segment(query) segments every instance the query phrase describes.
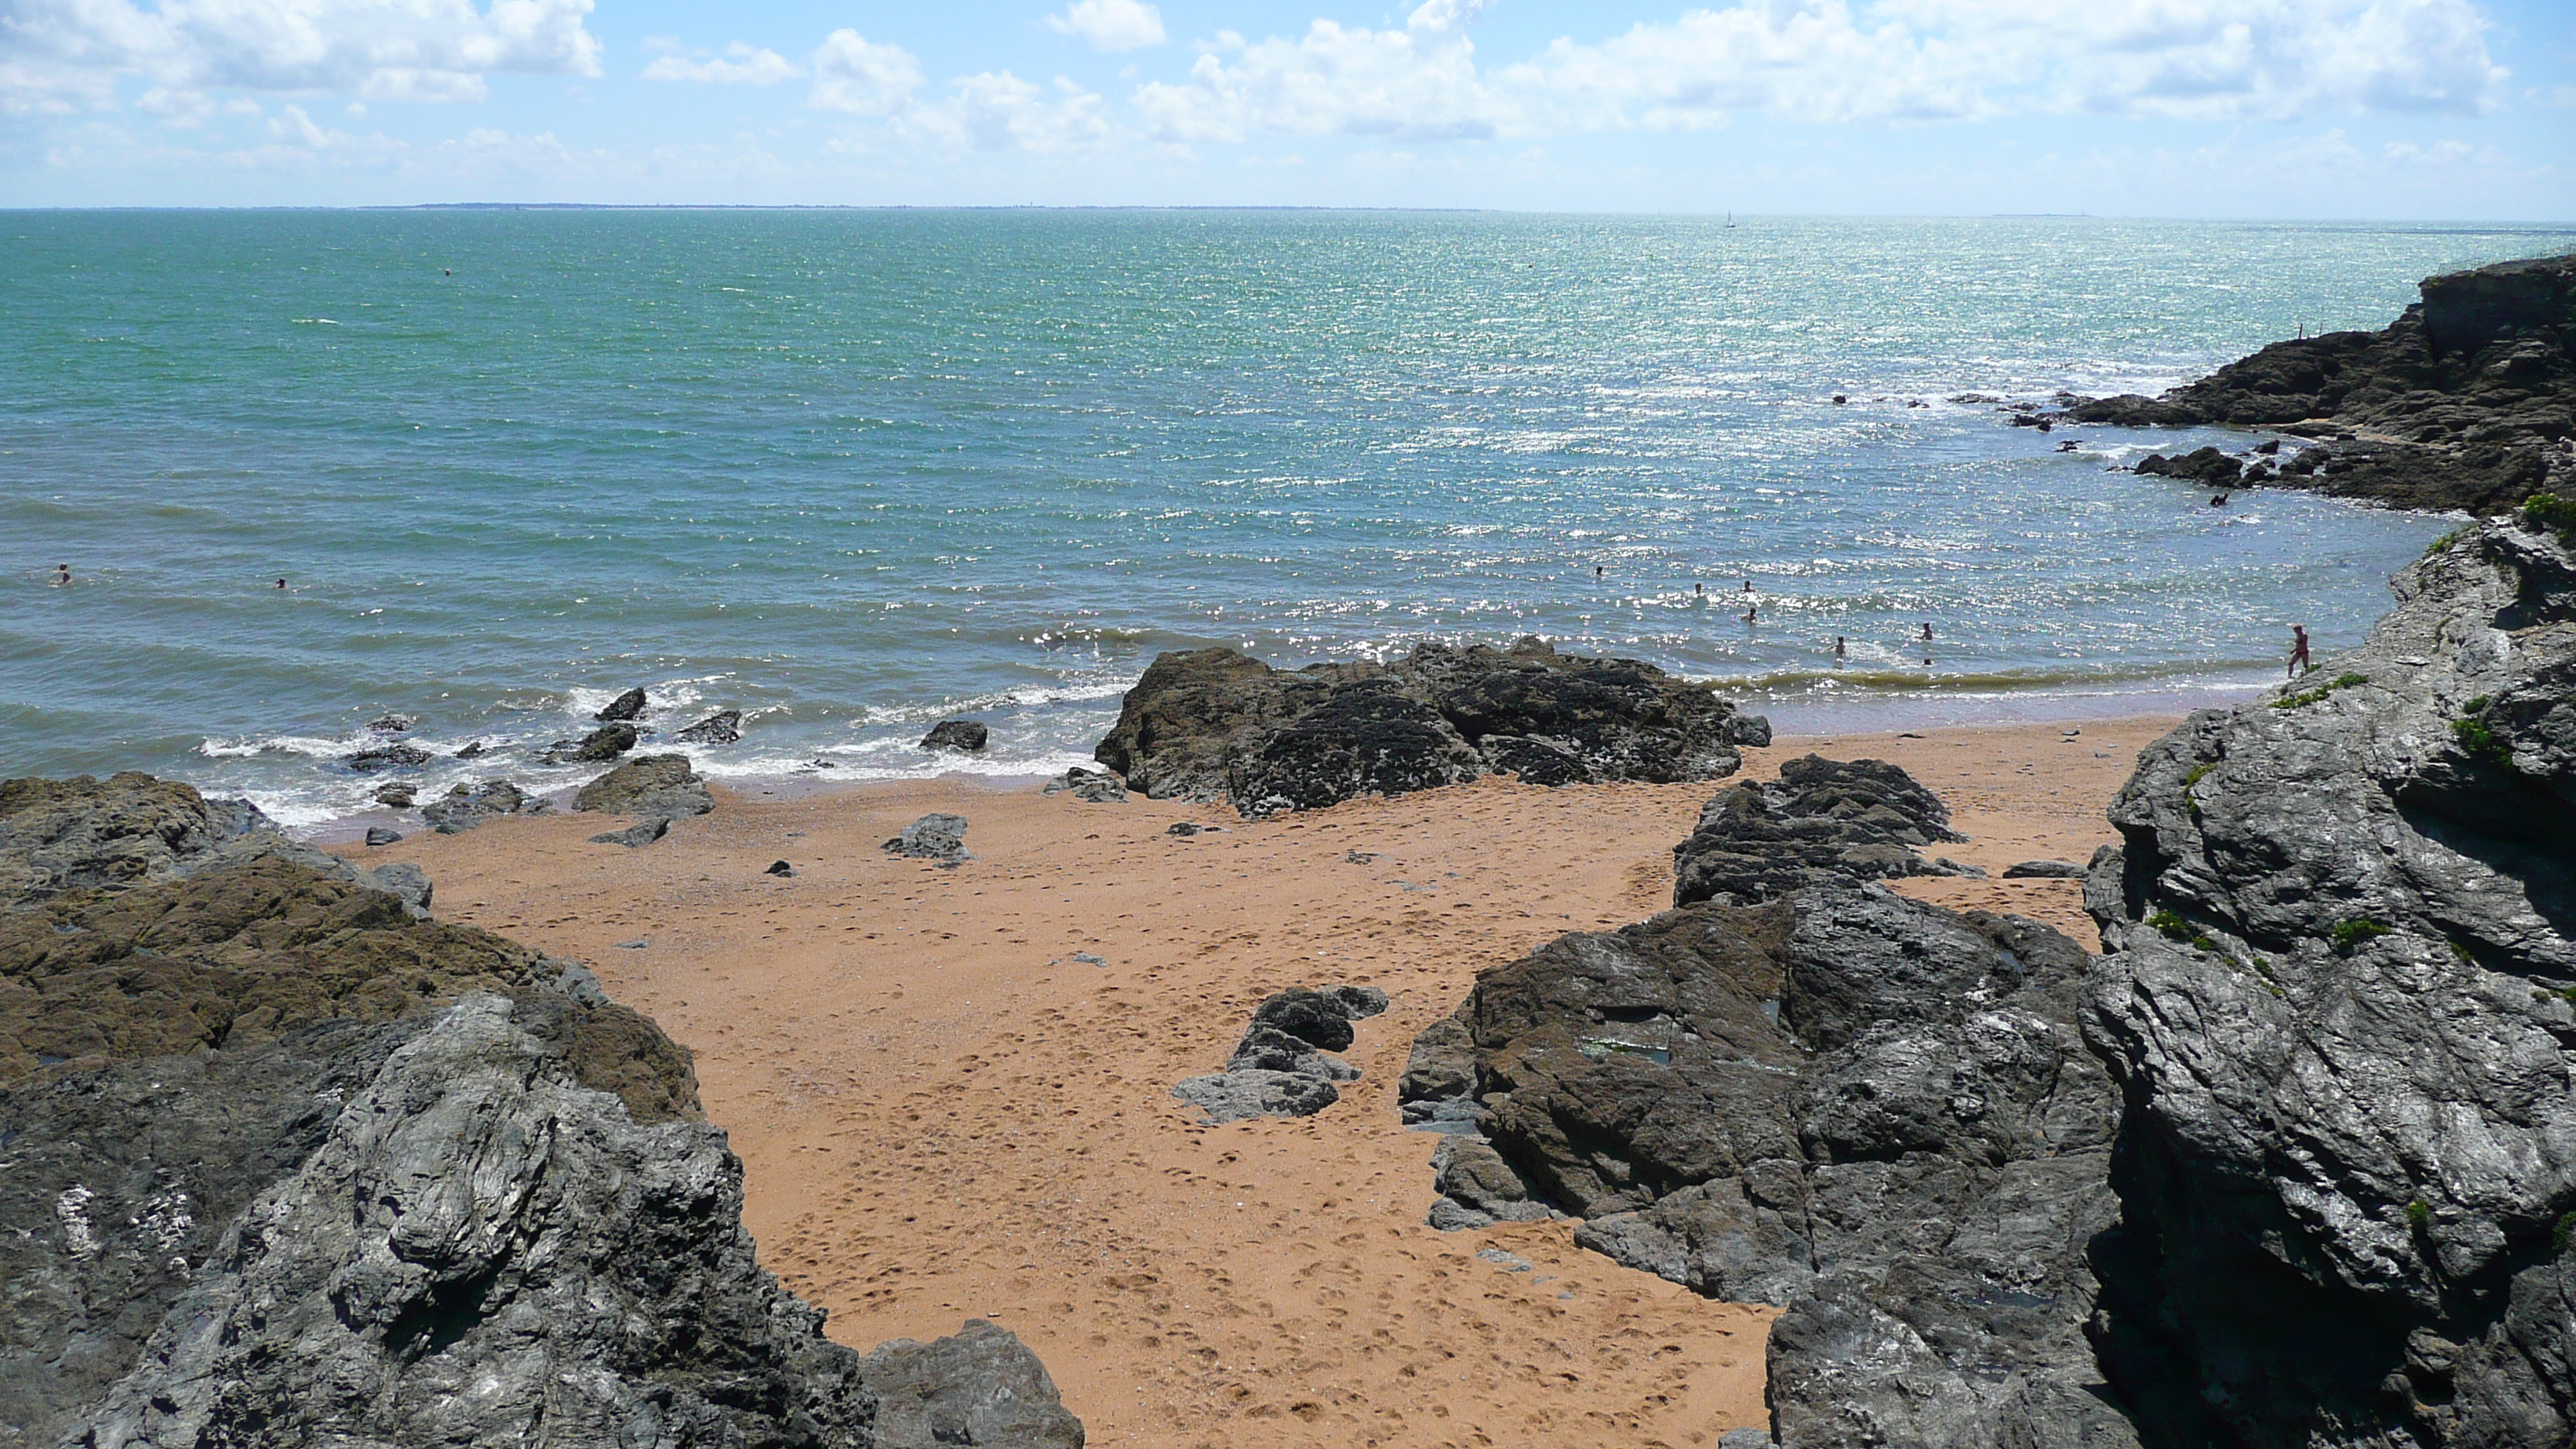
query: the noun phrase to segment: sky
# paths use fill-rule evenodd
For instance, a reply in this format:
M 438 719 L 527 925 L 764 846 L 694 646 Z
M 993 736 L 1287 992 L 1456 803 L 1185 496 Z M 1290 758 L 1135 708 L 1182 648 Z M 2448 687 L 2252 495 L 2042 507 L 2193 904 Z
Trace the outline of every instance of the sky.
M 527 202 L 809 205 L 1285 205 L 1770 214 L 1991 214 L 2519 221 L 2576 221 L 2576 2 L 2542 0 L 1758 0 L 1697 6 L 1662 0 L 1427 0 L 1391 9 L 1345 0 L 957 0 L 936 4 L 597 0 L 0 0 L 0 206 L 232 206 Z

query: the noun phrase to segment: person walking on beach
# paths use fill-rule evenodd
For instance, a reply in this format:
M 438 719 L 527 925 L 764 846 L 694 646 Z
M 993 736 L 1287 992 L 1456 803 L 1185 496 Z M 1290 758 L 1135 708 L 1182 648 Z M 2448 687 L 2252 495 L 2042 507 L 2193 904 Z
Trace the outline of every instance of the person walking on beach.
M 2294 677 L 2314 667 L 2310 657 L 2310 642 L 2303 625 L 2293 625 L 2294 647 L 2288 662 L 2288 677 Z

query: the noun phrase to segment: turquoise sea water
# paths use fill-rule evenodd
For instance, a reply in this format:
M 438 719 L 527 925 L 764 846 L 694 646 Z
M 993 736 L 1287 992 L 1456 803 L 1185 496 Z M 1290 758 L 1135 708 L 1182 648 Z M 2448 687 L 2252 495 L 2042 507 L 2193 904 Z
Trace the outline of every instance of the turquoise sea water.
M 912 747 L 928 722 L 965 711 L 995 726 L 992 773 L 1038 773 L 1082 759 L 1156 649 L 1229 642 L 1281 663 L 1531 633 L 1723 680 L 1793 728 L 2180 707 L 2265 677 L 2298 621 L 2331 653 L 2383 611 L 2386 576 L 2446 525 L 2281 491 L 2219 510 L 2191 487 L 2105 469 L 2201 436 L 2017 431 L 1966 392 L 2016 398 L 2163 388 L 2293 329 L 2382 325 L 2429 272 L 2576 244 L 2569 230 L 2011 220 L 1868 221 L 1303 213 L 422 211 L 0 214 L 0 775 L 146 768 L 249 794 L 290 822 L 346 813 L 378 782 L 341 764 L 380 712 L 413 714 L 434 749 L 485 739 L 494 753 L 417 772 L 431 789 L 470 775 L 570 782 L 530 759 L 621 688 L 645 684 L 665 729 L 724 705 L 752 714 L 741 744 L 696 752 L 719 775 L 784 774 L 822 756 L 846 779 L 957 769 Z

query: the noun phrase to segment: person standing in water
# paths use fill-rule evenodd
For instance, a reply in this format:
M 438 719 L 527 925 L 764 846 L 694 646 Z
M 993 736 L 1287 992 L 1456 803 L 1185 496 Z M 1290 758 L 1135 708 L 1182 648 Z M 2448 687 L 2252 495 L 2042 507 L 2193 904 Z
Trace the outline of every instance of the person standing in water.
M 2295 677 L 2305 671 L 2313 668 L 2310 652 L 2310 642 L 2303 625 L 2293 625 L 2294 647 L 2289 659 L 2287 673 L 2289 677 Z
M 1935 636 L 1932 625 L 1927 621 L 1922 624 L 1921 640 L 1925 642 L 1931 642 Z
M 275 587 L 279 590 L 284 590 L 288 588 L 287 580 L 281 577 L 276 580 Z
M 73 581 L 68 563 L 57 564 L 57 575 L 51 582 L 56 586 L 68 586 Z
M 1847 657 L 1846 636 L 1836 636 L 1834 651 L 1834 655 L 1838 660 Z
M 1748 609 L 1742 617 L 1742 621 L 1749 625 L 1757 623 L 1758 603 L 1748 604 Z

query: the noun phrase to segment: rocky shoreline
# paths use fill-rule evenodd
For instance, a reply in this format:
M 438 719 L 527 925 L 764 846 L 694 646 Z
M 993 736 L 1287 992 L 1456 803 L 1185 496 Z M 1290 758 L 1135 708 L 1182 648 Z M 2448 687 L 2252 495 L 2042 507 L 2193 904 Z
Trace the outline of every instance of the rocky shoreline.
M 2554 257 L 2504 263 L 2424 279 L 2419 301 L 2383 330 L 2335 332 L 2275 343 L 2204 378 L 2156 397 L 2065 398 L 2052 408 L 2019 410 L 2012 420 L 2018 426 L 2227 426 L 2268 431 L 2313 443 L 2284 452 L 2277 443 L 2232 454 L 2208 447 L 2175 459 L 2153 454 L 2137 466 L 2213 487 L 2289 486 L 2404 508 L 2491 515 L 2519 507 L 2537 493 L 2576 496 L 2576 257 Z
M 823 1317 L 758 1265 L 742 1221 L 742 1167 L 700 1109 L 690 1056 L 646 1017 L 612 1001 L 586 968 L 429 916 L 427 882 L 357 871 L 185 786 L 127 773 L 110 780 L 0 782 L 0 1134 L 11 1160 L 0 1180 L 0 1444 L 115 1446 L 333 1442 L 918 1446 L 954 1442 L 953 1427 L 1002 1417 L 1019 1443 L 1069 1449 L 1083 1438 L 1032 1354 L 989 1324 L 937 1345 L 896 1344 L 867 1359 L 822 1337 Z
M 2398 606 L 2333 676 L 2231 711 L 2203 711 L 2149 750 L 2110 813 L 2124 840 L 2092 862 L 2085 893 L 2105 948 L 2098 958 L 2039 922 L 1909 902 L 1875 882 L 1932 868 L 1918 853 L 1947 834 L 1939 804 L 1892 766 L 1811 758 L 1783 765 L 1781 786 L 1731 786 L 1676 852 L 1676 910 L 1613 933 L 1576 933 L 1481 976 L 1458 1012 L 1420 1035 L 1401 1088 L 1406 1120 L 1440 1131 L 1433 1224 L 1455 1229 L 1573 1215 L 1585 1246 L 1713 1297 L 1784 1305 L 1769 1344 L 1771 1427 L 1779 1445 L 2558 1446 L 2576 1431 L 2576 637 L 2576 532 L 2546 505 L 2457 534 L 2396 580 Z

